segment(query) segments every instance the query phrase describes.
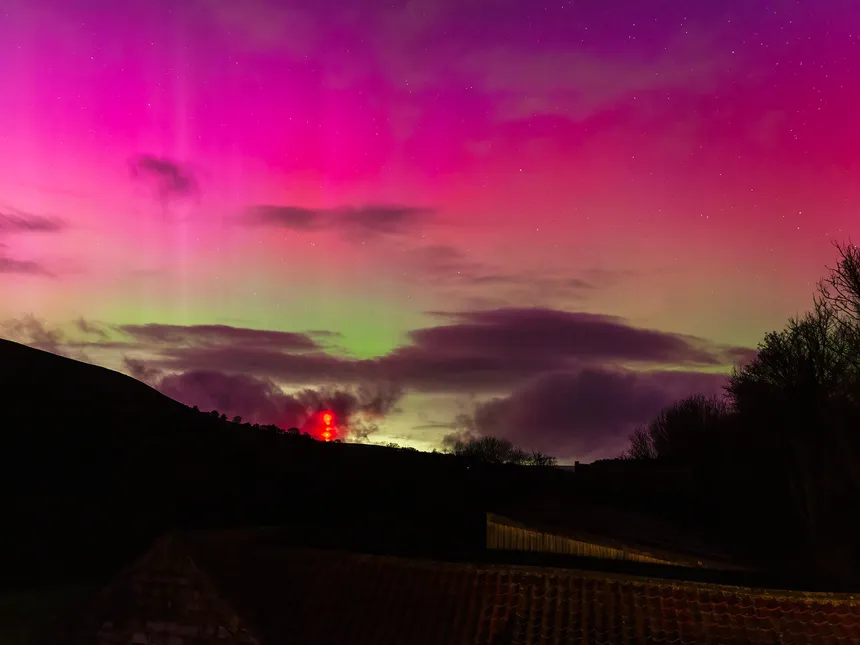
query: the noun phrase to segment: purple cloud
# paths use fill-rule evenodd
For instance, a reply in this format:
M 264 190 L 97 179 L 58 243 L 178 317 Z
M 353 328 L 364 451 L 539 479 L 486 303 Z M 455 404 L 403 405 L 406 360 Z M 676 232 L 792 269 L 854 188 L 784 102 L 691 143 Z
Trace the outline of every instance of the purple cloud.
M 478 405 L 472 418 L 461 419 L 461 431 L 506 438 L 524 449 L 541 451 L 563 458 L 587 458 L 618 454 L 625 448 L 629 434 L 639 425 L 650 420 L 663 408 L 682 398 L 694 394 L 716 395 L 722 393 L 726 375 L 695 372 L 654 371 L 641 372 L 595 368 L 587 368 L 576 372 L 559 372 L 542 375 L 524 384 L 507 397 L 494 399 Z
M 470 258 L 457 248 L 447 245 L 433 245 L 415 248 L 405 257 L 404 268 L 407 273 L 422 281 L 430 280 L 434 284 L 452 287 L 494 287 L 498 290 L 504 290 L 508 300 L 523 301 L 537 296 L 544 299 L 573 298 L 581 297 L 586 293 L 594 290 L 601 283 L 588 279 L 566 276 L 548 275 L 537 272 L 512 272 L 501 270 Z
M 358 207 L 346 207 L 331 209 L 319 209 L 290 206 L 268 205 L 257 205 L 248 209 L 242 223 L 251 226 L 267 226 L 285 228 L 303 232 L 329 230 L 336 230 L 345 235 L 362 239 L 371 236 L 408 233 L 424 222 L 434 211 L 428 208 L 410 206 L 388 205 L 370 205 Z
M 76 327 L 82 334 L 90 336 L 95 336 L 106 340 L 108 336 L 106 331 L 101 326 L 89 321 L 82 317 L 80 317 L 75 322 Z
M 484 312 L 439 314 L 453 321 L 449 324 L 415 330 L 410 335 L 411 343 L 375 359 L 355 359 L 324 353 L 308 335 L 243 329 L 224 326 L 182 326 L 156 325 L 126 327 L 122 328 L 160 353 L 151 365 L 172 371 L 205 370 L 252 374 L 289 384 L 395 382 L 419 391 L 494 392 L 506 391 L 528 379 L 549 372 L 577 370 L 583 366 L 638 363 L 653 367 L 659 365 L 717 366 L 731 364 L 741 350 L 715 345 L 699 338 L 633 327 L 614 317 L 540 309 L 502 309 Z
M 14 274 L 35 276 L 52 277 L 54 274 L 38 262 L 27 260 L 20 260 L 2 255 L 0 255 L 0 274 Z
M 376 423 L 394 410 L 403 393 L 398 387 L 366 387 L 306 389 L 288 395 L 271 380 L 248 375 L 199 370 L 159 376 L 132 359 L 125 362 L 134 375 L 146 375 L 152 384 L 164 394 L 187 405 L 195 405 L 204 410 L 216 409 L 229 417 L 240 416 L 251 423 L 274 424 L 284 429 L 295 427 L 307 431 L 313 415 L 324 410 L 333 412 L 337 420 L 341 438 L 356 439 L 364 438 L 376 429 Z
M 62 220 L 55 218 L 51 218 L 40 215 L 18 211 L 13 212 L 0 212 L 0 234 L 13 233 L 53 233 L 61 231 L 65 228 L 65 224 Z
M 183 198 L 198 194 L 199 189 L 197 180 L 193 172 L 188 168 L 174 160 L 148 155 L 139 155 L 129 160 L 129 168 L 132 178 L 150 186 L 153 190 L 164 208 L 166 208 L 169 201 L 176 198 Z
M 143 325 L 122 325 L 119 330 L 141 342 L 172 345 L 209 346 L 226 345 L 248 347 L 257 347 L 281 350 L 302 351 L 319 349 L 319 345 L 307 335 L 301 333 L 259 330 L 222 325 L 195 325 L 187 326 L 151 323 Z
M 123 364 L 126 372 L 134 378 L 152 386 L 157 385 L 163 374 L 162 370 L 151 366 L 144 361 L 126 356 L 123 359 Z
M 633 327 L 617 317 L 583 313 L 572 313 L 541 308 L 525 309 L 507 308 L 481 312 L 436 314 L 455 320 L 453 324 L 417 330 L 410 334 L 416 347 L 460 355 L 492 355 L 501 352 L 508 358 L 518 357 L 525 360 L 541 357 L 549 368 L 561 367 L 569 359 L 602 361 L 616 360 L 682 364 L 700 364 L 717 365 L 725 362 L 724 350 L 700 338 Z

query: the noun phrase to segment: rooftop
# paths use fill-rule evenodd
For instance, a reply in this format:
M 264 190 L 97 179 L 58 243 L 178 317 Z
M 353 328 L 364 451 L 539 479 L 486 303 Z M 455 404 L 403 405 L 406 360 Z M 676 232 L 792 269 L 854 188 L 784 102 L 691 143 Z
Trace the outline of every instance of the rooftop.
M 79 612 L 77 626 L 66 624 L 63 634 L 79 633 L 84 623 L 94 630 L 109 623 L 113 630 L 121 630 L 123 617 L 134 614 L 138 625 L 167 625 L 167 607 L 175 605 L 179 593 L 167 591 L 172 581 L 195 585 L 201 597 L 223 598 L 222 616 L 236 616 L 230 631 L 236 642 L 322 644 L 445 643 L 628 643 L 661 642 L 684 643 L 860 643 L 860 603 L 854 595 L 794 592 L 661 579 L 580 570 L 489 564 L 448 563 L 287 547 L 268 540 L 265 533 L 232 533 L 167 538 L 101 594 L 111 602 L 93 600 L 88 610 Z M 160 596 L 146 589 L 143 579 L 158 585 Z M 53 645 L 78 641 L 53 639 Z

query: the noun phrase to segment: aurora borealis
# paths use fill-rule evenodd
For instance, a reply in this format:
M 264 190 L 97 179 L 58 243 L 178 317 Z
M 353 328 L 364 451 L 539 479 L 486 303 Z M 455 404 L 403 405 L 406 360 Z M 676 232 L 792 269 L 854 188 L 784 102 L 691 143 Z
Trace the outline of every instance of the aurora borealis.
M 860 234 L 860 11 L 848 0 L 691 3 L 636 0 L 574 2 L 398 0 L 391 1 L 159 0 L 117 4 L 96 0 L 6 0 L 0 9 L 0 315 L 4 336 L 132 373 L 184 402 L 284 424 L 299 414 L 293 391 L 309 388 L 340 399 L 345 413 L 380 427 L 370 438 L 429 449 L 463 426 L 501 435 L 568 460 L 617 453 L 631 429 L 680 395 L 719 392 L 722 376 L 765 334 L 808 307 L 815 282 L 835 257 L 830 243 Z

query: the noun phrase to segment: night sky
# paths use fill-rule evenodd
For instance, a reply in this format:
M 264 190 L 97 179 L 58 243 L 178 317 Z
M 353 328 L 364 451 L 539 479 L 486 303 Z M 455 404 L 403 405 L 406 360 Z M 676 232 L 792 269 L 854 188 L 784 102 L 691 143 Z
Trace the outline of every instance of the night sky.
M 305 3 L 270 0 L 4 0 L 0 9 L 0 315 L 3 336 L 131 373 L 184 402 L 262 422 L 301 426 L 311 408 L 332 407 L 356 437 L 378 425 L 370 440 L 432 449 L 458 429 L 492 434 L 571 460 L 617 454 L 632 428 L 681 395 L 719 392 L 731 365 L 746 358 L 762 336 L 809 306 L 815 283 L 835 257 L 830 242 L 860 234 L 860 13 L 853 0 L 679 2 L 666 0 L 565 1 L 509 0 L 317 0 Z

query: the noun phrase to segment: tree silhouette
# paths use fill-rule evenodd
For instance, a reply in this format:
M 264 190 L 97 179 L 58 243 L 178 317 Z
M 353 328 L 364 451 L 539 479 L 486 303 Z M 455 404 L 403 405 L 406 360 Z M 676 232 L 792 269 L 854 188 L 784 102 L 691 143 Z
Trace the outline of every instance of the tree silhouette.
M 551 466 L 556 464 L 556 459 L 538 452 L 528 453 L 516 447 L 509 440 L 488 436 L 455 440 L 451 445 L 449 451 L 456 456 L 475 462 L 491 464 L 507 464 L 522 465 Z
M 838 243 L 833 244 L 839 255 L 839 260 L 834 268 L 830 268 L 828 276 L 819 282 L 816 304 L 829 309 L 835 319 L 835 323 L 851 341 L 851 346 L 856 350 L 860 345 L 860 295 L 860 248 L 850 243 Z M 857 355 L 852 357 L 855 367 L 860 362 Z
M 782 483 L 781 488 L 809 541 L 820 552 L 834 550 L 829 538 L 841 506 L 855 499 L 860 486 L 860 468 L 857 427 L 860 422 L 857 358 L 860 352 L 856 339 L 856 323 L 842 316 L 829 300 L 819 296 L 812 312 L 791 321 L 783 331 L 768 333 L 760 345 L 758 356 L 747 365 L 734 371 L 727 388 L 749 441 L 746 449 L 758 459 L 771 464 L 771 476 Z
M 537 451 L 533 451 L 528 455 L 522 465 L 531 465 L 541 467 L 552 467 L 557 465 L 557 458 Z
M 710 398 L 700 395 L 695 395 L 682 400 L 662 410 L 657 417 L 646 425 L 637 429 L 630 438 L 630 447 L 626 456 L 635 459 L 695 459 L 720 439 L 718 435 L 725 427 L 730 414 L 729 407 L 724 400 L 714 397 Z
M 856 547 L 860 533 L 848 518 L 848 510 L 860 503 L 860 293 L 860 249 L 850 244 L 836 244 L 840 260 L 819 283 L 811 312 L 789 320 L 784 330 L 766 333 L 755 358 L 733 370 L 726 388 L 726 402 L 694 396 L 665 409 L 656 419 L 632 434 L 627 458 L 679 463 L 691 468 L 700 493 L 730 513 L 745 513 L 745 519 L 736 521 L 749 531 L 748 522 L 755 522 L 779 541 L 795 535 L 803 536 L 810 556 L 821 566 L 834 570 L 856 563 L 860 572 L 860 553 Z

